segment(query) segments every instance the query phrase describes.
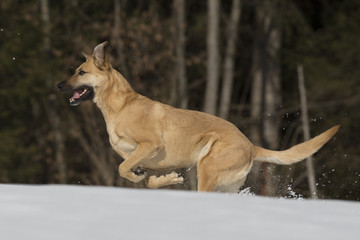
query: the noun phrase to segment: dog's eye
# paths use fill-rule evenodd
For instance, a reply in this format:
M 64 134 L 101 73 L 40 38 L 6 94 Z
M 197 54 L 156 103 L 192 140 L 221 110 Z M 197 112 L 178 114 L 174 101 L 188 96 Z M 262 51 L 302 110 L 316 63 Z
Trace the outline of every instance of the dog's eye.
M 80 75 L 84 75 L 86 72 L 82 70 L 80 70 L 78 74 Z

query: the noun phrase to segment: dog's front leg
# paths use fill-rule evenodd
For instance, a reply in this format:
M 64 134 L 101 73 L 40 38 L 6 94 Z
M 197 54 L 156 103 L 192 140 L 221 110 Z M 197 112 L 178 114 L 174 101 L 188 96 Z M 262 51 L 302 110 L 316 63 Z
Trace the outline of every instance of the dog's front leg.
M 146 172 L 143 172 L 143 174 L 135 173 L 133 170 L 137 168 L 141 163 L 142 162 L 150 159 L 154 157 L 161 151 L 165 148 L 162 144 L 155 144 L 152 142 L 143 142 L 138 144 L 135 150 L 124 162 L 120 164 L 119 169 L 119 175 L 131 181 L 135 182 L 139 182 L 145 178 L 146 176 Z

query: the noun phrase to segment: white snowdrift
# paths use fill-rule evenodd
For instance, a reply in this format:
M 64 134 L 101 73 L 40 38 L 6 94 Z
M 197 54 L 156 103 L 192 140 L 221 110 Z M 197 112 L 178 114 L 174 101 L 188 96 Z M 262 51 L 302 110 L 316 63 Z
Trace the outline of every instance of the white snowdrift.
M 180 191 L 156 190 L 142 190 L 102 187 L 87 187 L 54 185 L 40 186 L 18 185 L 0 185 L 0 240 L 20 239 L 33 240 L 76 240 L 147 239 L 182 239 L 218 239 L 222 240 L 235 239 L 307 239 L 360 239 L 360 203 L 343 201 L 307 200 L 294 200 L 278 199 L 250 196 L 219 194 L 210 194 Z

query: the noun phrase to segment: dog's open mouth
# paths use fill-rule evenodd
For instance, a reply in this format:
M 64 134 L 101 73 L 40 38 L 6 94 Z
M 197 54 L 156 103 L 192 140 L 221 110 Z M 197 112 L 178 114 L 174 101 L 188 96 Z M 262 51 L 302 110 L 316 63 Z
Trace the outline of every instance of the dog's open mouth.
M 92 99 L 94 94 L 93 89 L 92 87 L 85 86 L 81 86 L 83 87 L 78 88 L 73 91 L 73 95 L 69 100 L 71 106 L 77 106 L 82 102 L 87 100 L 91 100 Z

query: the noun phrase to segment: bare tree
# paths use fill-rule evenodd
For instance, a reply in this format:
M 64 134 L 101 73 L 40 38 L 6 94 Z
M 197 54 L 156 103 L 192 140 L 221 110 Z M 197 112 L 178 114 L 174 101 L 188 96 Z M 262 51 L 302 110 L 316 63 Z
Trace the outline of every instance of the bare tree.
M 239 21 L 241 13 L 241 0 L 233 0 L 231 14 L 228 26 L 227 35 L 227 44 L 224 61 L 223 77 L 222 81 L 222 91 L 220 104 L 219 111 L 219 116 L 225 119 L 228 118 L 231 101 L 231 96 L 233 84 L 234 72 L 234 63 L 235 59 L 234 58 L 236 49 L 237 33 Z
M 304 74 L 303 67 L 302 65 L 298 65 L 297 68 L 298 76 L 298 80 L 300 96 L 302 113 L 302 124 L 303 128 L 304 140 L 306 141 L 310 139 L 310 130 L 308 116 L 308 111 L 306 93 Z M 311 156 L 306 159 L 307 175 L 310 193 L 310 197 L 314 199 L 317 199 L 317 194 L 315 173 L 312 156 Z
M 185 0 L 174 0 L 174 10 L 176 25 L 175 23 L 176 29 L 176 44 L 175 42 L 176 50 L 176 71 L 177 79 L 179 90 L 179 94 L 178 94 L 180 102 L 180 108 L 187 108 L 188 103 L 187 84 L 186 76 L 185 55 L 185 24 L 186 26 L 185 19 Z
M 280 138 L 279 133 L 280 123 L 280 119 L 275 116 L 277 106 L 280 105 L 281 100 L 280 83 L 280 72 L 279 53 L 281 41 L 279 25 L 276 21 L 276 14 L 277 8 L 276 7 L 277 1 L 270 1 L 268 6 L 265 7 L 264 31 L 266 34 L 267 43 L 266 44 L 266 57 L 265 75 L 263 79 L 265 88 L 264 97 L 264 129 L 263 127 L 264 140 L 263 145 L 271 149 L 277 149 L 279 146 Z M 272 196 L 276 195 L 278 188 L 273 175 L 275 165 L 269 165 L 268 168 L 267 174 L 265 178 L 265 193 Z
M 186 109 L 188 106 L 187 77 L 186 79 L 185 51 L 185 29 L 186 25 L 185 18 L 185 0 L 174 0 L 174 12 L 175 38 L 176 62 L 175 71 L 176 77 L 173 78 L 172 95 L 170 98 L 172 99 L 172 104 L 176 103 L 176 105 L 182 108 Z M 183 172 L 187 181 L 187 187 L 191 190 L 196 190 L 197 188 L 196 167 L 191 168 Z
M 66 169 L 65 152 L 64 140 L 60 122 L 60 117 L 58 113 L 58 105 L 56 100 L 56 96 L 52 90 L 54 85 L 54 83 L 50 72 L 48 72 L 46 78 L 47 80 L 46 84 L 48 88 L 51 92 L 48 96 L 48 99 L 45 100 L 46 104 L 44 104 L 49 115 L 49 120 L 54 136 L 55 160 L 59 174 L 59 183 L 66 183 L 67 179 Z M 50 22 L 49 5 L 48 0 L 41 0 L 40 4 L 41 6 L 41 16 L 43 24 L 44 42 L 43 46 L 44 56 L 46 57 L 46 61 L 49 61 L 50 56 L 51 44 L 50 36 L 51 32 L 50 26 Z
M 116 52 L 120 60 L 121 73 L 126 77 L 130 77 L 128 75 L 128 71 L 123 50 L 124 44 L 123 40 L 121 38 L 121 28 L 125 26 L 122 24 L 121 19 L 121 4 L 120 0 L 114 0 L 114 25 L 112 35 L 113 33 L 113 41 L 116 48 Z
M 279 23 L 275 13 L 278 1 L 265 0 L 258 3 L 256 10 L 257 14 L 258 34 L 254 54 L 253 76 L 252 97 L 252 106 L 251 113 L 252 117 L 263 118 L 259 125 L 255 126 L 251 135 L 254 143 L 259 144 L 267 148 L 274 149 L 278 149 L 279 139 L 279 118 L 275 116 L 276 110 L 276 106 L 280 104 L 281 100 L 280 89 L 280 67 L 278 55 L 281 43 Z M 263 173 L 264 183 L 262 191 L 263 195 L 275 195 L 277 191 L 277 187 L 274 183 L 273 173 L 273 167 L 267 164 L 263 164 Z M 258 170 L 255 166 L 254 170 Z
M 94 169 L 89 177 L 79 176 L 79 179 L 89 184 L 94 183 L 98 185 L 110 185 L 110 186 L 115 184 L 115 173 L 114 169 L 117 164 L 113 158 L 113 156 L 109 150 L 108 152 L 109 147 L 108 144 L 105 144 L 101 136 L 95 129 L 99 129 L 99 126 L 103 125 L 97 119 L 93 104 L 89 103 L 90 104 L 85 104 L 79 109 L 84 120 L 85 120 L 85 124 L 83 126 L 79 125 L 77 120 L 72 114 L 68 114 L 69 119 L 72 127 L 71 126 L 70 132 L 71 136 L 75 138 L 83 151 L 87 155 L 86 161 L 89 160 Z
M 219 6 L 220 8 L 219 0 L 208 0 L 208 16 L 207 39 L 207 51 L 208 55 L 207 66 L 207 82 L 205 94 L 204 111 L 212 114 L 216 114 L 219 76 Z
M 256 145 L 262 145 L 262 129 L 260 120 L 262 113 L 263 83 L 262 79 L 263 75 L 262 76 L 261 54 L 261 44 L 260 37 L 256 35 L 256 38 L 253 55 L 252 72 L 251 97 L 250 117 L 257 120 L 253 122 L 253 123 L 250 129 L 250 138 L 252 142 Z M 260 193 L 259 188 L 261 178 L 260 177 L 261 163 L 257 162 L 254 162 L 252 169 L 248 177 L 248 181 L 251 182 L 252 190 L 257 193 Z

